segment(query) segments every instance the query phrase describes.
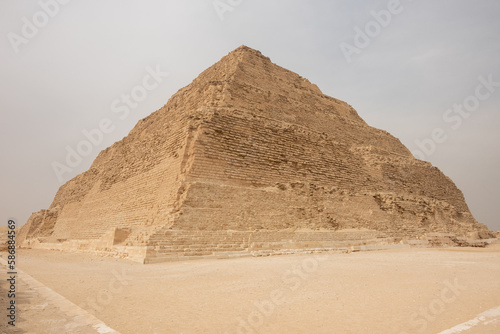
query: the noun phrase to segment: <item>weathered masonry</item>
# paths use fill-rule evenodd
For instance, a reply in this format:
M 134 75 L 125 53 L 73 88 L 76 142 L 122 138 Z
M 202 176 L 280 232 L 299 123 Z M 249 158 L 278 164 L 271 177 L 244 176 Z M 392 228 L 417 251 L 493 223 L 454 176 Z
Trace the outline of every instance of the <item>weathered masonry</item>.
M 472 217 L 461 192 L 450 179 L 429 163 L 415 159 L 399 140 L 384 131 L 368 126 L 347 103 L 323 94 L 318 87 L 296 74 L 276 65 L 258 51 L 242 46 L 230 53 L 173 96 L 164 107 L 139 122 L 127 137 L 101 152 L 88 170 L 68 182 L 60 188 L 49 208 L 33 214 L 19 235 L 23 247 L 97 252 L 130 258 L 143 262 L 183 259 L 198 256 L 224 257 L 287 249 L 341 248 L 359 245 L 404 243 L 409 240 L 423 239 L 430 233 L 450 234 L 460 237 L 489 237 L 487 228 Z

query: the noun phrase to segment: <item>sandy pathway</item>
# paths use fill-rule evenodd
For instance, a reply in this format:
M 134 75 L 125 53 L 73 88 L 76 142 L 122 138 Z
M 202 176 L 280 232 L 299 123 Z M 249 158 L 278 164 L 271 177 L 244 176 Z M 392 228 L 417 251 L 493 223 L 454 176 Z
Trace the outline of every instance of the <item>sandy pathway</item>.
M 16 325 L 13 326 L 3 320 L 0 324 L 0 333 L 25 334 L 35 334 L 39 333 L 52 334 L 70 333 L 75 334 L 120 334 L 103 323 L 96 317 L 72 303 L 64 297 L 34 279 L 29 275 L 18 269 L 13 277 L 4 273 L 9 272 L 7 263 L 3 256 L 0 259 L 1 276 L 0 287 L 0 309 L 4 310 L 8 307 L 11 300 L 15 301 L 16 310 L 17 315 L 15 320 L 10 322 Z M 9 297 L 9 289 L 12 283 L 8 283 L 7 278 L 15 277 L 15 298 Z

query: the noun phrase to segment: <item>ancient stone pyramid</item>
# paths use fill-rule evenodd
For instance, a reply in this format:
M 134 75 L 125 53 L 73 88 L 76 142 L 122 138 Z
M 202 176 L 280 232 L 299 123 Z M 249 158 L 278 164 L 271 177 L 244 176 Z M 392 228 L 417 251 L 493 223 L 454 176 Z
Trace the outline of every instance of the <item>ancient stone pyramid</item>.
M 25 247 L 102 252 L 144 261 L 176 259 L 192 256 L 231 256 L 259 250 L 349 246 L 373 242 L 417 239 L 430 232 L 454 233 L 461 236 L 488 229 L 473 218 L 460 191 L 449 178 L 429 163 L 417 160 L 399 140 L 384 131 L 368 126 L 349 104 L 323 94 L 318 87 L 304 78 L 273 63 L 258 51 L 242 45 L 202 73 L 190 84 L 174 94 L 165 106 L 139 122 L 127 137 L 101 152 L 88 170 L 62 185 L 49 209 L 34 213 L 21 231 L 20 240 Z

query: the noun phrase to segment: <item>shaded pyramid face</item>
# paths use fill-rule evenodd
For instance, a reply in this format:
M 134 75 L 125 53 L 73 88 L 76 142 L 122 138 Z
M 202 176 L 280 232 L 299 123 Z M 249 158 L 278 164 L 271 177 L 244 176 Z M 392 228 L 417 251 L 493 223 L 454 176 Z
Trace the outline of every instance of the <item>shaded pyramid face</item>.
M 428 232 L 443 232 L 463 235 L 486 228 L 472 217 L 462 194 L 450 179 L 428 163 L 415 159 L 401 142 L 386 132 L 368 126 L 348 103 L 324 95 L 317 86 L 296 74 L 276 65 L 258 51 L 242 46 L 230 53 L 198 76 L 191 84 L 177 92 L 164 107 L 139 122 L 127 137 L 101 152 L 87 172 L 79 175 L 61 187 L 49 209 L 33 214 L 21 231 L 23 246 L 68 249 L 121 250 L 138 258 L 158 255 L 157 250 L 179 254 L 180 246 L 198 239 L 212 245 L 190 255 L 211 255 L 226 247 L 235 251 L 244 251 L 261 242 L 273 242 L 298 231 L 324 231 L 323 240 L 335 238 L 333 233 L 353 229 L 400 238 L 416 238 Z

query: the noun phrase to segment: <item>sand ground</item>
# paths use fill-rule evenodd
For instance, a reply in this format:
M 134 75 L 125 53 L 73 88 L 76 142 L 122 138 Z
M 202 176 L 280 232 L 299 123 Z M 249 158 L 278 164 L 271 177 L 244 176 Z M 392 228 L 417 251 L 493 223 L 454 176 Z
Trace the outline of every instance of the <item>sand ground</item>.
M 99 318 L 107 325 L 121 333 L 377 333 L 438 333 L 475 318 L 480 313 L 500 306 L 500 247 L 483 249 L 462 248 L 444 249 L 412 249 L 336 254 L 298 255 L 220 260 L 203 260 L 143 265 L 126 261 L 80 254 L 51 251 L 20 250 L 18 267 L 43 284 Z M 34 306 L 36 311 L 22 315 L 26 328 L 36 328 L 35 333 L 50 333 L 50 324 L 41 320 L 55 317 L 54 312 L 50 307 Z M 489 318 L 481 318 L 478 325 L 459 333 L 500 333 L 500 317 L 495 313 Z M 22 299 L 29 297 L 30 291 L 23 291 Z M 62 311 L 59 317 L 67 317 Z M 35 305 L 44 305 L 42 300 Z

